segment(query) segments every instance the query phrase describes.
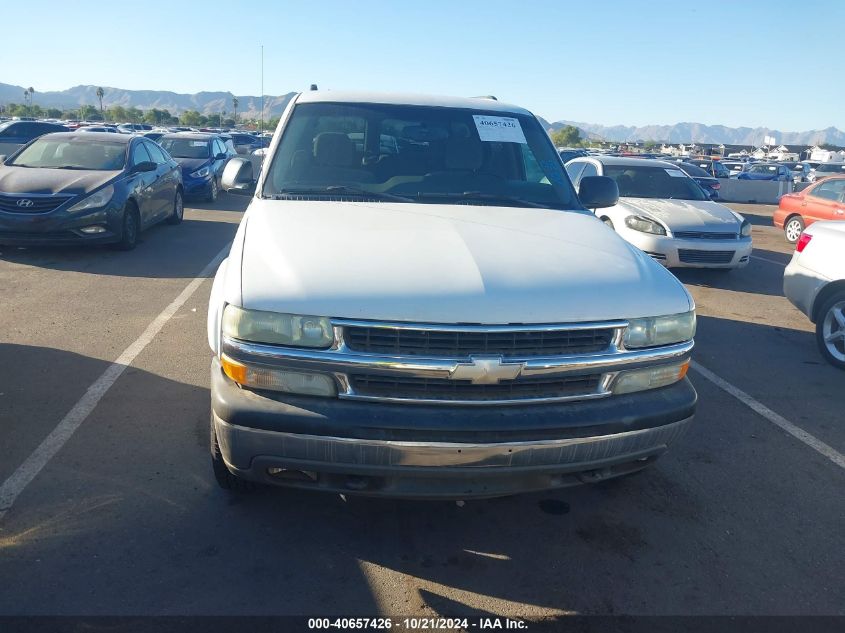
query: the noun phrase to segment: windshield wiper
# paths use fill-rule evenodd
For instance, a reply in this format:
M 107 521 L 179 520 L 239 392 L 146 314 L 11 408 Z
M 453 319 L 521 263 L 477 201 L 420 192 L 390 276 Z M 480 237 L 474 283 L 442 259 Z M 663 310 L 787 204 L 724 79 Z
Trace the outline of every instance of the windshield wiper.
M 76 166 L 69 165 L 66 165 L 62 166 L 55 166 L 51 168 L 57 169 L 78 170 L 88 170 L 88 168 Z
M 360 188 L 336 185 L 319 188 L 284 188 L 269 197 L 272 199 L 285 199 L 293 196 L 324 195 L 352 195 L 399 202 L 415 202 L 410 198 L 393 194 L 380 192 L 373 192 Z
M 463 192 L 440 193 L 436 192 L 420 192 L 416 194 L 416 199 L 424 199 L 428 198 L 435 199 L 451 199 L 458 198 L 464 200 L 478 200 L 501 201 L 513 203 L 522 206 L 547 209 L 552 208 L 549 206 L 514 196 L 503 194 L 486 193 L 478 191 L 465 191 Z

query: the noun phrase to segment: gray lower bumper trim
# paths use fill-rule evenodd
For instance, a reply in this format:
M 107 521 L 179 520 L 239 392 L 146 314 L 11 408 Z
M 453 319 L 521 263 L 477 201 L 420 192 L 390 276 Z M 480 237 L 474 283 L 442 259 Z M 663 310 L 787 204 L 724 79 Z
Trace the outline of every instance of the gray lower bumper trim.
M 400 470 L 404 467 L 441 469 L 464 468 L 502 468 L 529 469 L 601 462 L 666 448 L 681 435 L 693 417 L 662 426 L 610 435 L 545 441 L 478 444 L 363 440 L 268 431 L 230 425 L 215 415 L 214 420 L 222 454 L 228 464 L 238 469 L 249 469 L 254 458 L 263 457 L 294 460 L 312 463 L 322 463 L 336 471 L 338 466 L 347 465 Z

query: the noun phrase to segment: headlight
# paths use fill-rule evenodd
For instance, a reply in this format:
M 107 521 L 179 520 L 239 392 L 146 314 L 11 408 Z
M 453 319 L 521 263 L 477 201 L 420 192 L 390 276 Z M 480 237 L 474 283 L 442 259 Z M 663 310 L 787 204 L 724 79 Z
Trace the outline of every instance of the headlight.
M 750 237 L 752 232 L 752 227 L 751 223 L 747 220 L 743 220 L 741 225 L 740 232 L 741 237 Z
M 203 178 L 209 175 L 210 171 L 209 167 L 207 166 L 191 173 L 190 176 L 196 178 Z
M 658 223 L 642 217 L 636 216 L 629 216 L 625 218 L 625 223 L 627 227 L 637 231 L 647 233 L 659 235 L 667 235 L 666 231 L 664 227 Z
M 329 320 L 323 317 L 295 315 L 253 310 L 247 310 L 231 305 L 227 305 L 223 314 L 222 325 L 223 334 L 233 338 L 249 341 L 298 347 L 321 348 L 329 348 L 334 341 L 333 329 Z
M 221 358 L 221 364 L 226 375 L 240 385 L 256 389 L 268 390 L 305 395 L 332 397 L 336 396 L 337 391 L 335 381 L 329 376 L 324 374 L 283 370 L 257 366 L 248 366 L 232 359 L 224 354 Z
M 694 310 L 690 312 L 672 315 L 628 320 L 629 324 L 624 337 L 624 344 L 626 348 L 641 348 L 667 345 L 691 340 L 694 336 L 696 328 L 696 316 Z
M 611 390 L 613 394 L 621 394 L 630 393 L 667 386 L 683 379 L 688 371 L 689 361 L 684 362 L 621 372 L 612 385 Z
M 104 207 L 112 198 L 114 194 L 114 187 L 110 185 L 88 196 L 68 209 L 69 212 L 74 212 L 94 208 Z

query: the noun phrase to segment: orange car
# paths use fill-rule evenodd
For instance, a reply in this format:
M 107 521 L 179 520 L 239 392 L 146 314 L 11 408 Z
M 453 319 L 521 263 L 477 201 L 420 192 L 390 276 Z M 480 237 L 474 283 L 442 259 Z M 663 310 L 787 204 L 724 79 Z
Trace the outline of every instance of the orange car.
M 784 230 L 786 240 L 791 243 L 797 242 L 805 227 L 816 221 L 829 220 L 845 220 L 845 177 L 837 177 L 833 176 L 819 181 L 799 192 L 782 195 L 780 199 L 778 210 L 774 213 L 773 222 L 775 226 Z

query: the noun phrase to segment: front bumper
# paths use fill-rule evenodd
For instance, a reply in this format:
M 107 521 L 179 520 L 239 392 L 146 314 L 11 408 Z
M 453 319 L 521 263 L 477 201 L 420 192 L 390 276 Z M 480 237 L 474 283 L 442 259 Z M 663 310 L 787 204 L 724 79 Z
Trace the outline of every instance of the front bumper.
M 647 234 L 623 227 L 618 231 L 625 239 L 648 254 L 654 259 L 668 268 L 720 268 L 725 269 L 742 268 L 748 265 L 753 248 L 752 238 L 725 240 L 695 239 L 680 239 L 672 237 Z M 733 254 L 728 261 L 718 263 L 708 262 L 706 253 L 732 252 Z M 700 261 L 684 261 L 681 256 L 681 250 L 702 253 L 699 257 Z
M 121 237 L 122 207 L 112 203 L 106 207 L 79 214 L 72 215 L 61 209 L 46 214 L 14 214 L 0 212 L 0 244 L 16 246 L 65 245 L 109 243 L 118 241 Z M 101 226 L 106 230 L 102 233 L 90 234 L 82 233 L 79 229 L 94 225 Z
M 197 178 L 191 177 L 183 172 L 183 183 L 184 195 L 191 198 L 198 197 L 205 197 L 209 195 L 211 191 L 212 176 L 208 176 L 203 178 Z
M 271 484 L 336 492 L 398 497 L 443 498 L 487 497 L 563 487 L 625 474 L 645 467 L 678 438 L 693 418 L 697 397 L 688 379 L 661 389 L 589 401 L 559 404 L 477 408 L 369 403 L 252 392 L 240 388 L 224 375 L 216 358 L 212 361 L 212 419 L 223 459 L 232 472 L 246 479 Z

